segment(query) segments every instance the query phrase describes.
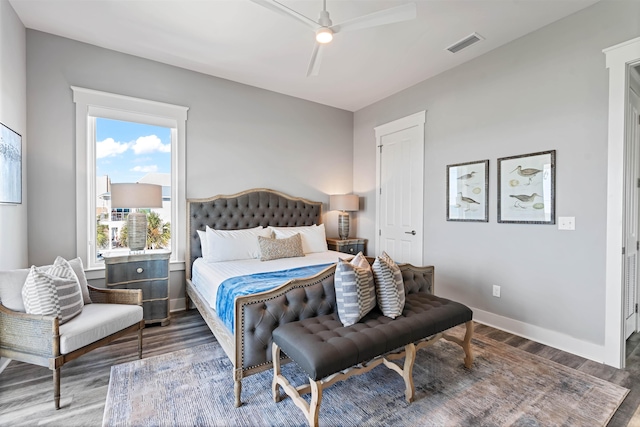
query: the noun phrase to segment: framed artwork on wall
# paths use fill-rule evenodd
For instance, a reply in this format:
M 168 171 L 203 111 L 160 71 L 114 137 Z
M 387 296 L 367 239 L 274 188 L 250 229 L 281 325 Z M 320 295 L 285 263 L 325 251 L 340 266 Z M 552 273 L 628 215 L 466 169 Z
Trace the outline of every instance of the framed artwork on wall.
M 465 221 L 488 222 L 488 184 L 489 160 L 447 165 L 447 221 Z
M 21 135 L 0 122 L 0 203 L 13 204 L 22 204 L 22 150 Z
M 555 224 L 555 150 L 502 158 L 498 159 L 498 223 L 506 223 Z

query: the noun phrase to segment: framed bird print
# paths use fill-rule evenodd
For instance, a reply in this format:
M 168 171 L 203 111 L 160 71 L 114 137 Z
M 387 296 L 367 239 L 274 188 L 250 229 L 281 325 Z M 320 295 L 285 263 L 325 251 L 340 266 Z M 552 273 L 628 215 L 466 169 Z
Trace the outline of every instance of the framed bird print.
M 555 150 L 547 151 L 498 159 L 498 223 L 555 224 Z
M 489 160 L 447 165 L 447 221 L 465 221 L 488 222 L 488 184 Z

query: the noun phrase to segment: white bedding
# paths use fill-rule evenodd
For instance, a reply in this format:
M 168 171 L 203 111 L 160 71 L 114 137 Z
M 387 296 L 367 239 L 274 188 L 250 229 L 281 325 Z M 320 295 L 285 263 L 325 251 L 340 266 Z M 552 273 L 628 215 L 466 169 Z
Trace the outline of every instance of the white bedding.
M 261 261 L 257 259 L 251 259 L 217 262 L 206 262 L 203 258 L 199 258 L 194 261 L 192 268 L 192 284 L 196 287 L 206 300 L 209 306 L 215 311 L 218 288 L 222 282 L 229 278 L 251 274 L 284 270 L 292 268 L 314 265 L 333 263 L 337 262 L 339 258 L 348 259 L 353 257 L 347 254 L 333 251 L 307 253 L 304 257 L 286 258 L 267 261 Z

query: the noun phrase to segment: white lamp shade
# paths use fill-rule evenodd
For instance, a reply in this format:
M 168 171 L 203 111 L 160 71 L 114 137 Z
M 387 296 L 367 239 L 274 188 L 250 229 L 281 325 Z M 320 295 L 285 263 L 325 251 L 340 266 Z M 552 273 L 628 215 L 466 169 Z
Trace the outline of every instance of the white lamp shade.
M 111 208 L 162 208 L 162 186 L 153 184 L 133 183 L 121 183 L 117 184 L 111 184 Z
M 357 195 L 349 194 L 344 195 L 330 195 L 330 210 L 351 211 L 359 211 L 359 198 Z

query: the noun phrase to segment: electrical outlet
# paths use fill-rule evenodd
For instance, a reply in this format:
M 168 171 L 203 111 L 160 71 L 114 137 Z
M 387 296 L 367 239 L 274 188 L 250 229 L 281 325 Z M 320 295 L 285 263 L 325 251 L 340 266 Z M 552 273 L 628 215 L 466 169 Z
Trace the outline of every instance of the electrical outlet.
M 500 298 L 500 294 L 501 290 L 500 286 L 496 285 L 493 285 L 493 296 L 499 298 Z
M 575 217 L 559 217 L 558 220 L 558 229 L 561 230 L 575 230 Z

